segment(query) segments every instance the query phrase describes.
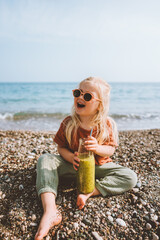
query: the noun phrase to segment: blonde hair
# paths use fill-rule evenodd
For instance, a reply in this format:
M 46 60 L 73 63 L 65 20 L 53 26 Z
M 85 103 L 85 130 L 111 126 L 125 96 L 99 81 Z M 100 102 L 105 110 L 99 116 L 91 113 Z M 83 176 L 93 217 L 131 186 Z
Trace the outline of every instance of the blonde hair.
M 112 118 L 108 116 L 109 107 L 110 95 L 110 85 L 102 79 L 98 77 L 89 77 L 80 82 L 79 86 L 84 83 L 89 83 L 95 86 L 98 92 L 98 96 L 101 101 L 96 113 L 94 116 L 91 121 L 91 125 L 97 127 L 97 134 L 96 138 L 99 144 L 103 144 L 105 141 L 109 140 L 109 130 L 107 127 L 106 123 L 107 119 L 109 120 L 112 126 L 113 136 L 115 141 L 118 142 L 118 133 L 117 129 L 116 124 Z M 74 105 L 73 104 L 71 118 L 67 123 L 66 128 L 66 137 L 69 144 L 70 146 L 71 144 L 71 137 L 76 135 L 77 130 L 81 123 L 81 121 L 78 115 L 75 111 Z

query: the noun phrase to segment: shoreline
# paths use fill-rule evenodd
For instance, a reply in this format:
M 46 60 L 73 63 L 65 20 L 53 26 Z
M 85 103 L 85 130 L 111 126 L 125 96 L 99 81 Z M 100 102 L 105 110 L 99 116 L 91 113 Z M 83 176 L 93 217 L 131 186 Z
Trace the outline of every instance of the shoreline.
M 61 224 L 53 228 L 49 233 L 47 239 L 86 239 L 95 239 L 94 232 L 103 239 L 153 239 L 157 239 L 160 232 L 160 203 L 159 190 L 160 140 L 160 129 L 149 129 L 147 130 L 131 130 L 119 131 L 119 146 L 112 158 L 114 162 L 128 167 L 132 169 L 137 173 L 138 181 L 135 188 L 121 195 L 111 196 L 105 198 L 100 196 L 89 199 L 84 209 L 80 211 L 76 207 L 76 187 L 74 182 L 61 182 L 58 190 L 58 194 L 56 202 L 60 211 L 62 212 L 63 219 Z M 43 211 L 40 200 L 37 195 L 35 186 L 36 178 L 36 165 L 38 157 L 44 153 L 57 153 L 57 148 L 52 139 L 55 132 L 49 131 L 0 130 L 0 188 L 0 207 L 2 210 L 0 214 L 0 239 L 33 239 L 37 229 Z M 126 223 L 125 227 L 118 225 L 117 221 L 118 217 Z

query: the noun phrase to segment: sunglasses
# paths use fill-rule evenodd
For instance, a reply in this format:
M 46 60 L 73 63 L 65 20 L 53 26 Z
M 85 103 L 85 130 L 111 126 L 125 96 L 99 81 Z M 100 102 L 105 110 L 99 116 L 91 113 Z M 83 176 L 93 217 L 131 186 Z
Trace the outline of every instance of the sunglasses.
M 73 91 L 72 89 L 73 95 L 76 99 L 77 98 L 81 96 L 82 95 L 85 101 L 91 101 L 93 99 L 100 101 L 102 101 L 100 99 L 96 98 L 95 98 L 93 94 L 89 92 L 84 92 L 80 89 L 74 89 Z

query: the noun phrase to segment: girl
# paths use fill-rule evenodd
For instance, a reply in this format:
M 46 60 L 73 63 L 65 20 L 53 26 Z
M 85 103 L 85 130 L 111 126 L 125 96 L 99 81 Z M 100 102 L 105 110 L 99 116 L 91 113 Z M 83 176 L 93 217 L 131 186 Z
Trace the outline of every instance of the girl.
M 38 240 L 46 236 L 50 228 L 60 223 L 62 219 L 62 215 L 57 210 L 55 200 L 57 194 L 58 180 L 58 176 L 71 177 L 75 178 L 79 164 L 79 160 L 77 150 L 78 150 L 79 138 L 88 138 L 85 142 L 86 149 L 92 151 L 95 157 L 95 170 L 96 182 L 94 192 L 87 194 L 79 194 L 77 197 L 77 205 L 80 210 L 85 206 L 86 201 L 89 197 L 99 195 L 106 196 L 116 194 L 120 194 L 130 189 L 136 185 L 137 179 L 136 174 L 131 170 L 125 167 L 113 163 L 110 157 L 114 153 L 118 140 L 116 125 L 112 119 L 108 117 L 109 104 L 110 86 L 102 79 L 95 77 L 89 77 L 81 82 L 78 89 L 73 90 L 74 104 L 72 111 L 72 115 L 65 118 L 61 124 L 59 129 L 55 136 L 54 140 L 58 145 L 58 149 L 59 155 L 49 154 L 45 154 L 40 157 L 37 164 L 37 188 L 38 194 L 41 198 L 44 211 L 35 239 Z M 92 136 L 89 136 L 92 128 L 93 130 Z

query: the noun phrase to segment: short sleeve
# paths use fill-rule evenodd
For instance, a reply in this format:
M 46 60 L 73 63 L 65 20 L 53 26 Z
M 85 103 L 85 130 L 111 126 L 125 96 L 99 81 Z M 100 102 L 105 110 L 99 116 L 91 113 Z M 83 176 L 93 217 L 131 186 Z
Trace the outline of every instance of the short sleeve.
M 68 117 L 64 119 L 62 123 L 61 123 L 59 128 L 54 138 L 54 142 L 56 143 L 61 147 L 68 147 L 68 142 L 65 135 L 65 131 L 66 123 L 68 119 Z

